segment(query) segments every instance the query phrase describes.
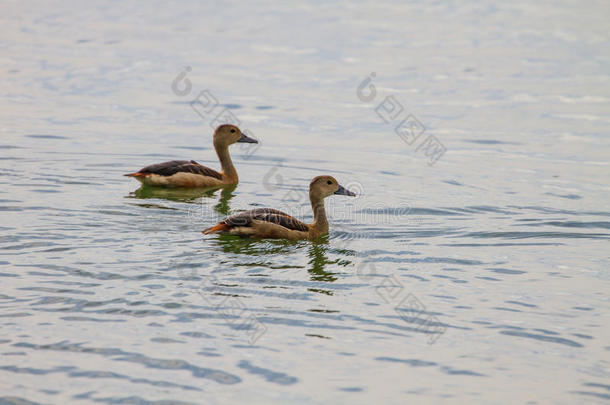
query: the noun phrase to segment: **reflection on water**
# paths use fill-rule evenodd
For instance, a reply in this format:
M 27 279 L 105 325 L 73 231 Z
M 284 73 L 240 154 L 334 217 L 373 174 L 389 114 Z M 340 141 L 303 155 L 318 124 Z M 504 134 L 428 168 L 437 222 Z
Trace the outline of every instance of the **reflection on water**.
M 606 3 L 459 3 L 440 1 L 307 5 L 186 2 L 175 8 L 162 3 L 41 3 L 32 8 L 15 1 L 4 5 L 2 77 L 0 163 L 0 403 L 244 403 L 425 403 L 566 402 L 609 399 L 608 316 L 610 215 L 608 110 L 607 7 Z M 145 162 L 189 158 L 213 167 L 217 164 L 211 149 L 212 117 L 202 98 L 194 112 L 189 98 L 206 91 L 220 102 L 216 109 L 262 137 L 256 149 L 231 148 L 241 184 L 219 189 L 177 189 L 141 188 L 121 175 Z M 358 199 L 329 200 L 330 235 L 318 241 L 272 241 L 224 235 L 203 236 L 200 232 L 228 215 L 257 207 L 288 208 L 307 223 L 313 219 L 305 190 L 312 177 L 330 173 L 343 184 L 358 186 Z M 417 142 L 383 119 L 374 105 L 392 94 L 403 108 L 427 126 Z M 417 146 L 431 135 L 441 140 L 447 152 L 431 167 Z M 373 72 L 377 98 L 368 104 L 357 98 L 357 86 Z M 191 67 L 174 93 L 172 80 Z M 183 94 L 188 79 L 191 95 Z
M 305 242 L 284 240 L 263 240 L 255 238 L 237 236 L 235 235 L 223 235 L 216 235 L 210 238 L 206 238 L 205 242 L 209 244 L 211 240 L 222 248 L 223 252 L 252 256 L 284 255 L 295 251 L 296 246 L 298 251 L 299 246 Z
M 220 197 L 218 203 L 214 206 L 214 210 L 221 214 L 225 215 L 229 215 L 230 211 L 230 207 L 229 202 L 234 196 L 233 192 L 236 188 L 236 185 L 230 185 L 232 186 L 227 186 L 221 189 L 220 193 Z
M 186 202 L 191 202 L 203 197 L 213 197 L 215 193 L 219 188 L 168 188 L 143 185 L 135 191 L 130 193 L 129 197 L 144 199 L 166 199 L 171 201 Z
M 128 197 L 143 199 L 164 199 L 179 202 L 194 202 L 201 198 L 210 198 L 214 197 L 217 191 L 220 190 L 220 198 L 214 208 L 218 213 L 226 215 L 230 212 L 229 202 L 234 195 L 233 192 L 238 185 L 231 185 L 222 187 L 206 188 L 167 188 L 143 185 L 135 191 L 130 193 Z
M 338 260 L 334 261 L 329 261 L 327 253 L 328 245 L 328 236 L 325 236 L 323 240 L 311 244 L 308 249 L 309 260 L 308 262 L 309 266 L 308 271 L 310 273 L 312 281 L 321 281 L 332 282 L 338 279 L 332 273 L 324 270 L 327 264 L 336 264 Z M 328 295 L 333 295 L 330 291 Z

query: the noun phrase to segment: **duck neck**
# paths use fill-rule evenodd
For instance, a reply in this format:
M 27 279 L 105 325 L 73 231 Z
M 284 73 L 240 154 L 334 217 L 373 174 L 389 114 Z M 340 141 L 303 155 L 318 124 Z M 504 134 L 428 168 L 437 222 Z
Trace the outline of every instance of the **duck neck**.
M 221 165 L 223 177 L 227 180 L 233 182 L 238 182 L 238 175 L 236 170 L 231 159 L 228 146 L 215 144 L 215 148 Z
M 328 232 L 329 228 L 325 210 L 324 199 L 319 197 L 312 196 L 310 192 L 310 200 L 314 216 L 314 221 L 312 225 L 314 232 L 318 235 L 324 234 Z

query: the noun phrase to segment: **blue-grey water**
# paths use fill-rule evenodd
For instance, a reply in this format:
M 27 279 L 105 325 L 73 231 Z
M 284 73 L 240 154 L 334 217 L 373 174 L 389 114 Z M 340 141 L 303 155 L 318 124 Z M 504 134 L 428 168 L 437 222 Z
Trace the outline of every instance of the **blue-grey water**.
M 605 1 L 427 2 L 316 2 L 293 4 L 230 2 L 3 2 L 0 8 L 0 403 L 204 404 L 505 403 L 601 403 L 610 400 L 610 5 Z M 277 207 L 311 221 L 306 192 L 311 177 L 330 173 L 359 197 L 334 196 L 326 202 L 332 228 L 327 239 L 315 243 L 244 240 L 234 237 L 201 235 L 200 231 L 228 214 L 259 206 Z M 166 159 L 192 159 L 218 169 L 211 143 L 212 126 L 231 119 L 261 141 L 259 147 L 231 147 L 241 182 L 236 188 L 206 192 L 144 189 L 123 174 Z

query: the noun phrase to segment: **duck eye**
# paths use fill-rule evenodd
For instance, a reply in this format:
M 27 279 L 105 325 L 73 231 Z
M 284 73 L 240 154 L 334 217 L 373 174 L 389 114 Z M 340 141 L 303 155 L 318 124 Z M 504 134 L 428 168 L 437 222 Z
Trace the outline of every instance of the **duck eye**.
M 235 129 L 231 129 L 230 131 L 231 133 L 235 133 L 236 132 Z
M 332 183 L 332 181 L 328 180 L 327 183 L 329 185 L 333 184 Z

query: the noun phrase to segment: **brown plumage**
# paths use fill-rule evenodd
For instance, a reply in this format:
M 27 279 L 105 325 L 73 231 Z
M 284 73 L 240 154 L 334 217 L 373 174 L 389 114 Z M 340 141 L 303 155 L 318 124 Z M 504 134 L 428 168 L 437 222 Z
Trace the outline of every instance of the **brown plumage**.
M 230 228 L 228 225 L 221 223 L 218 224 L 208 229 L 207 229 L 203 232 L 204 234 L 217 233 L 226 232 L 230 230 Z
M 181 172 L 197 174 L 222 180 L 222 174 L 210 168 L 201 165 L 194 160 L 188 161 L 175 160 L 157 164 L 150 165 L 138 171 L 137 173 L 127 174 L 124 176 L 135 177 L 144 177 L 150 174 L 154 174 L 162 176 L 169 176 Z
M 299 239 L 316 239 L 320 236 L 327 233 L 329 228 L 324 205 L 324 198 L 334 194 L 354 196 L 355 194 L 341 186 L 332 176 L 317 176 L 310 182 L 310 200 L 314 215 L 314 222 L 308 225 L 281 211 L 270 208 L 258 208 L 228 217 L 214 226 L 203 231 L 203 234 L 223 233 L 264 238 Z
M 280 225 L 288 229 L 306 232 L 308 231 L 308 225 L 285 213 L 275 209 L 269 208 L 259 208 L 240 213 L 229 217 L 220 222 L 230 228 L 241 226 L 251 226 L 254 220 L 264 221 Z
M 212 187 L 238 183 L 238 175 L 230 157 L 228 149 L 230 145 L 237 142 L 258 143 L 255 139 L 249 138 L 233 125 L 225 124 L 218 127 L 215 132 L 213 143 L 223 169 L 219 172 L 193 161 L 176 160 L 147 166 L 134 173 L 124 175 L 135 178 L 146 185 L 176 187 Z

